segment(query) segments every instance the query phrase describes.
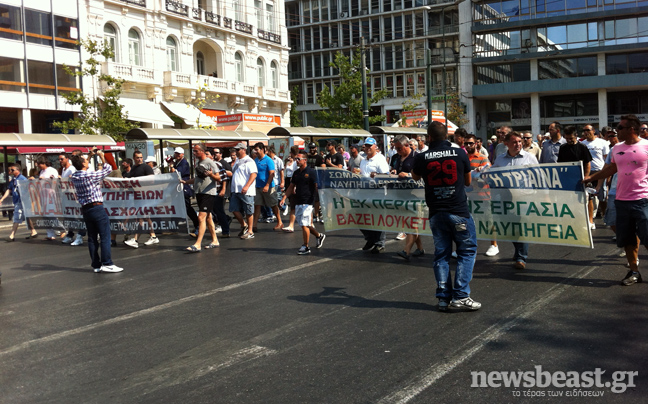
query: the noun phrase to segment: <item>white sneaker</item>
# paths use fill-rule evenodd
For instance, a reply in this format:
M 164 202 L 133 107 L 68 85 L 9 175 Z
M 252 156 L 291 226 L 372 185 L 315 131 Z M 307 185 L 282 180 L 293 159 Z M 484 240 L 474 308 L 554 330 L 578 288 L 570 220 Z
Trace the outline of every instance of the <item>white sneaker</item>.
M 100 269 L 101 272 L 107 272 L 114 273 L 123 271 L 123 268 L 119 267 L 115 265 L 103 265 Z
M 457 252 L 455 251 L 453 251 L 451 255 L 453 259 L 454 258 L 458 258 Z
M 159 239 L 156 237 L 150 237 L 144 244 L 148 246 L 149 245 L 157 244 L 159 243 Z
M 93 268 L 93 271 L 96 273 L 100 273 L 101 271 L 101 267 L 99 268 Z
M 596 227 L 595 223 L 590 223 L 590 228 L 591 230 L 595 230 L 596 228 Z
M 498 246 L 492 245 L 491 245 L 485 253 L 485 255 L 491 257 L 495 256 L 499 254 L 499 250 Z
M 290 210 L 290 207 L 288 203 L 287 202 L 284 206 L 283 212 L 283 216 L 287 216 Z
M 215 228 L 215 233 L 217 234 L 221 234 L 222 232 L 222 227 L 219 225 L 218 224 Z
M 71 244 L 71 246 L 78 246 L 83 245 L 83 238 L 81 235 L 77 234 L 75 237 L 74 241 Z
M 139 246 L 137 241 L 133 238 L 127 240 L 126 241 L 125 239 L 124 244 L 133 248 L 138 248 Z
M 69 244 L 73 242 L 71 241 L 73 241 L 71 237 L 67 236 L 66 235 L 62 241 L 63 244 Z
M 406 238 L 406 234 L 404 233 L 398 233 L 397 237 L 396 235 L 396 240 L 404 240 Z

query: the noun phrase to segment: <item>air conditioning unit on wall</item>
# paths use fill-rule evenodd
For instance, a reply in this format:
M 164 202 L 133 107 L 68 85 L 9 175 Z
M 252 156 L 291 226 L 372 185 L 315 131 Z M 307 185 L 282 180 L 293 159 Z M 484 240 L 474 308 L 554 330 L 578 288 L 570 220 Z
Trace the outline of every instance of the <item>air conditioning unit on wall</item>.
M 346 12 L 342 12 L 339 14 L 339 18 L 346 18 L 348 17 L 348 13 Z

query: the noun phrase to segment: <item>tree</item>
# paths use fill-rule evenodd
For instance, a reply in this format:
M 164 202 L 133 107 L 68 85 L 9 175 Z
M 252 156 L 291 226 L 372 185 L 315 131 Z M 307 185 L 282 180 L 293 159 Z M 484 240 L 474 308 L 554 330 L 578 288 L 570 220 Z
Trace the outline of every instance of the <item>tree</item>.
M 317 101 L 322 110 L 314 112 L 315 118 L 324 123 L 328 126 L 334 128 L 363 129 L 362 86 L 362 78 L 361 53 L 358 49 L 351 60 L 338 51 L 330 66 L 335 68 L 339 73 L 340 84 L 334 88 L 333 95 L 326 85 L 318 95 Z M 388 93 L 384 88 L 373 92 L 368 100 L 368 106 L 376 103 L 386 97 Z M 370 125 L 381 122 L 386 118 L 383 116 L 369 116 Z
M 460 95 L 458 91 L 454 91 L 447 94 L 446 98 L 447 106 L 447 119 L 451 121 L 459 127 L 463 127 L 464 125 L 468 123 L 468 118 L 466 117 L 464 105 L 460 100 Z
M 403 112 L 411 111 L 415 111 L 421 108 L 421 99 L 423 98 L 423 94 L 417 93 L 410 96 L 410 98 L 403 102 L 402 106 Z M 413 118 L 411 122 L 408 122 L 408 117 L 402 116 L 399 121 L 399 126 L 417 126 L 419 122 Z
M 108 60 L 114 57 L 114 53 L 111 47 L 106 43 L 101 43 L 91 40 L 82 40 L 78 43 L 91 55 L 85 62 L 85 64 L 81 63 L 78 70 L 73 70 L 68 66 L 64 66 L 65 71 L 71 75 L 79 77 L 90 77 L 94 86 L 101 82 L 105 83 L 106 89 L 100 98 L 95 91 L 91 97 L 81 91 L 74 91 L 62 95 L 69 105 L 78 105 L 81 110 L 79 115 L 65 122 L 54 122 L 53 126 L 60 129 L 64 134 L 78 129 L 82 134 L 94 135 L 101 134 L 110 135 L 117 141 L 123 141 L 123 134 L 134 128 L 138 127 L 137 123 L 129 122 L 127 113 L 123 110 L 123 106 L 118 103 L 122 90 L 123 80 L 101 72 L 101 62 L 98 57 Z
M 293 127 L 300 127 L 303 125 L 301 119 L 300 113 L 297 109 L 298 102 L 300 94 L 300 90 L 299 86 L 293 86 L 291 92 L 291 96 L 292 104 L 290 114 L 290 125 Z

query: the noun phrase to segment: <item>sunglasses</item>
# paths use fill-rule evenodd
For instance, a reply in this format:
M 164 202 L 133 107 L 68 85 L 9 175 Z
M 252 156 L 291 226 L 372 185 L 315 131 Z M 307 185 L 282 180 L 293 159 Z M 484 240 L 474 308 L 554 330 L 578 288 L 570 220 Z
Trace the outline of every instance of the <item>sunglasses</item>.
M 300 158 L 296 157 L 295 159 L 294 157 L 294 161 L 306 160 L 304 158 Z
M 473 145 L 476 143 L 474 142 L 464 142 L 464 145 Z
M 648 128 L 642 128 L 639 130 L 644 131 L 648 131 Z
M 531 137 L 522 137 L 525 139 L 534 139 Z

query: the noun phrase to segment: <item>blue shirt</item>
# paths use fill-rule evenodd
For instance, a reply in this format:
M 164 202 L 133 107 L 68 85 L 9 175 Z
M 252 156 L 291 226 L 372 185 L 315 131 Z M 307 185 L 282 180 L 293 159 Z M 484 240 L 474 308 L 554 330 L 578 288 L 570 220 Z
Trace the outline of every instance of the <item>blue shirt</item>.
M 270 171 L 275 171 L 275 166 L 274 162 L 267 154 L 261 159 L 255 158 L 255 162 L 257 166 L 258 173 L 256 179 L 256 187 L 261 188 L 265 187 L 268 181 L 270 175 Z
M 565 137 L 561 137 L 558 141 L 554 143 L 550 138 L 546 140 L 542 144 L 542 150 L 539 163 L 543 164 L 552 163 L 556 163 L 558 158 L 559 150 L 561 145 L 566 143 Z
M 506 153 L 499 155 L 492 166 L 493 167 L 518 166 L 525 165 L 533 165 L 538 164 L 538 162 L 534 155 L 523 150 L 521 150 L 519 154 L 515 156 L 509 155 L 508 150 Z
M 8 189 L 12 192 L 12 196 L 13 204 L 16 205 L 21 204 L 21 199 L 18 188 L 17 184 L 17 180 L 26 180 L 26 177 L 25 177 L 21 174 L 18 175 L 8 182 Z
M 175 170 L 180 173 L 181 179 L 186 181 L 190 179 L 190 168 L 189 164 L 185 158 L 182 158 L 179 162 L 174 163 Z M 193 195 L 193 191 L 190 185 L 184 183 L 183 188 L 185 195 L 191 196 Z

